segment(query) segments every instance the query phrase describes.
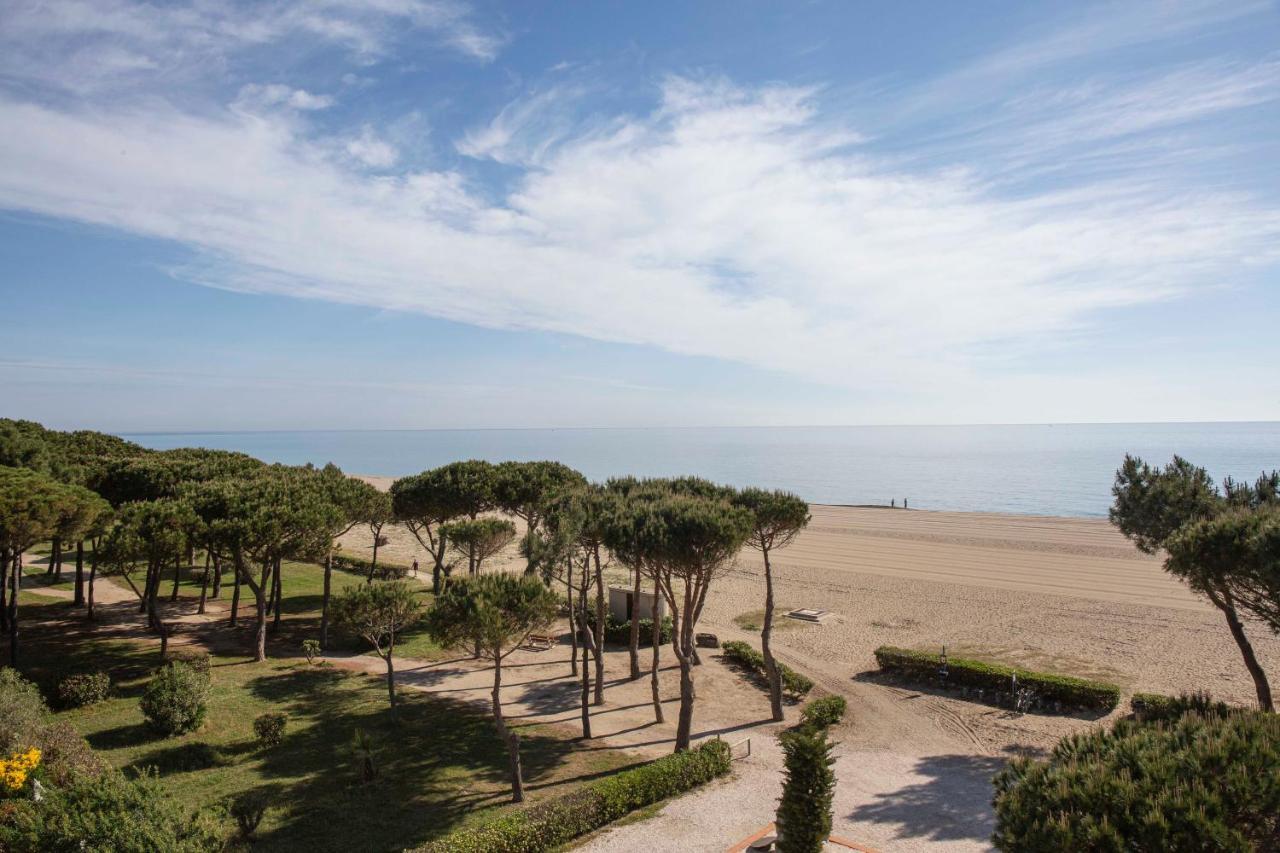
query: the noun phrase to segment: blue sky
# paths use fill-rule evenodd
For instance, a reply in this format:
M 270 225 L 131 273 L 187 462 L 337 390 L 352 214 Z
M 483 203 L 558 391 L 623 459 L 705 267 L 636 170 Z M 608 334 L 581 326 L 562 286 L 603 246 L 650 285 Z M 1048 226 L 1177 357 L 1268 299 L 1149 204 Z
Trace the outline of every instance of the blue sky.
M 0 0 L 0 342 L 0 413 L 61 425 L 123 430 L 934 423 L 1280 419 L 1280 10 L 1274 2 L 972 3 L 473 3 L 425 0 L 132 3 L 125 0 Z

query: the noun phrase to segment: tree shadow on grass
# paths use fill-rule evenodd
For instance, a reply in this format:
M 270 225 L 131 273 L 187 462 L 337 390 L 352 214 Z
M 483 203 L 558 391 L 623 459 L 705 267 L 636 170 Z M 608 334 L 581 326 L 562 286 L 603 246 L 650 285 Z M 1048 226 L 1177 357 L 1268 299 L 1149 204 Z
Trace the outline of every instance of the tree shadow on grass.
M 857 807 L 848 816 L 850 820 L 897 825 L 897 839 L 927 839 L 935 841 L 988 840 L 994 828 L 994 816 L 991 804 L 993 790 L 991 777 L 1006 766 L 1008 759 L 1001 757 L 965 755 L 941 755 L 919 758 L 913 771 L 927 780 L 877 795 L 874 801 Z
M 405 690 L 394 713 L 385 702 L 369 702 L 370 695 L 382 694 L 378 680 L 334 671 L 299 669 L 256 679 L 249 685 L 255 694 L 280 704 L 282 709 L 310 724 L 287 732 L 283 743 L 261 754 L 261 775 L 286 785 L 290 811 L 279 824 L 259 834 L 258 848 L 267 849 L 402 849 L 445 833 L 478 810 L 507 803 L 510 793 L 506 750 L 489 717 L 460 702 Z M 575 750 L 574 742 L 532 725 L 521 730 L 521 755 L 526 781 L 532 790 L 549 781 Z M 358 773 L 360 754 L 355 742 L 357 729 L 368 737 L 378 775 L 373 783 L 362 784 Z M 357 690 L 348 679 L 364 682 Z
M 136 771 L 151 767 L 156 769 L 162 775 L 199 771 L 228 764 L 230 760 L 225 750 L 202 741 L 191 741 L 184 743 L 164 747 L 149 752 L 130 763 L 129 768 Z
M 162 736 L 145 724 L 141 723 L 134 723 L 87 734 L 86 739 L 95 750 L 104 750 L 125 749 L 140 746 L 149 742 L 161 740 Z

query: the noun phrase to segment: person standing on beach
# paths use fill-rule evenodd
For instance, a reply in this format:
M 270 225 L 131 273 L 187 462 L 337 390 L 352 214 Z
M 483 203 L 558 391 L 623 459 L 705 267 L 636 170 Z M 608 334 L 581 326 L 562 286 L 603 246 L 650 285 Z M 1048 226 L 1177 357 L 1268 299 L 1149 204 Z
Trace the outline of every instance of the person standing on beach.
M 419 564 L 417 559 L 415 558 L 412 563 L 411 569 L 412 573 L 412 576 L 416 578 L 418 575 Z

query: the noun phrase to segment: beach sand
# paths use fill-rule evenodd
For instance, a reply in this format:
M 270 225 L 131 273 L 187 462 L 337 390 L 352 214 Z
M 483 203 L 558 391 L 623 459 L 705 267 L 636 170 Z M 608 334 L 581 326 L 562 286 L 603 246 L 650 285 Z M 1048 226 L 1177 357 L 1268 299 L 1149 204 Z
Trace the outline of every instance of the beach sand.
M 1254 700 L 1252 685 L 1220 614 L 1161 569 L 1161 558 L 1140 553 L 1105 520 L 814 505 L 810 525 L 791 546 L 773 555 L 779 605 L 830 610 L 834 617 L 817 626 L 790 621 L 775 636 L 779 651 L 805 669 L 846 680 L 874 668 L 873 649 L 882 644 L 938 648 L 1077 675 L 1112 678 L 1127 690 L 1171 692 L 1207 689 L 1226 700 L 1246 704 Z M 715 582 L 701 624 L 707 630 L 736 630 L 734 618 L 763 608 L 763 566 L 758 554 L 745 550 L 725 576 Z M 406 564 L 416 556 L 424 573 L 432 562 L 408 532 L 396 527 L 379 557 Z M 1263 666 L 1280 673 L 1280 640 L 1260 625 L 1248 626 Z M 346 553 L 368 557 L 371 540 L 367 530 L 356 529 L 342 541 Z M 524 564 L 512 545 L 487 568 L 514 570 Z M 387 489 L 392 478 L 370 478 L 370 482 Z

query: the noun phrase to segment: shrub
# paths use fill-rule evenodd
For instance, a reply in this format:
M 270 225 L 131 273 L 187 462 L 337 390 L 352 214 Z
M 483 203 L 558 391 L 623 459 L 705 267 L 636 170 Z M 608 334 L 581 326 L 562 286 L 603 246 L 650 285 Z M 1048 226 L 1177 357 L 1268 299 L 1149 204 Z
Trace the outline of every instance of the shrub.
M 0 754 L 7 755 L 34 747 L 41 751 L 41 768 L 48 781 L 56 785 L 63 785 L 74 775 L 94 776 L 102 772 L 106 766 L 83 738 L 65 721 L 53 721 L 37 687 L 10 668 L 0 668 Z
M 182 662 L 198 673 L 208 677 L 211 672 L 211 659 L 208 653 L 199 649 L 183 649 L 168 653 L 166 660 L 170 662 L 175 661 Z
M 105 700 L 108 696 L 111 684 L 109 676 L 104 672 L 71 675 L 62 680 L 58 686 L 59 700 L 64 707 L 73 708 L 86 706 Z
M 1176 696 L 1147 693 L 1136 693 L 1131 697 L 1130 705 L 1134 718 L 1146 722 L 1175 720 L 1188 713 L 1222 716 L 1239 709 L 1214 700 L 1206 691 Z
M 875 657 L 881 669 L 913 680 L 990 690 L 997 694 L 1010 692 L 1012 677 L 1016 675 L 1018 684 L 1033 691 L 1040 702 L 1057 702 L 1070 707 L 1110 710 L 1119 705 L 1120 691 L 1116 685 L 1055 674 L 1035 672 L 1015 667 L 948 656 L 945 681 L 940 673 L 942 657 L 935 653 L 884 646 L 875 649 Z
M 805 705 L 801 712 L 800 727 L 807 728 L 825 730 L 837 724 L 842 720 L 847 708 L 847 702 L 843 696 L 834 695 L 811 701 Z
M 210 684 L 208 677 L 181 661 L 175 660 L 158 669 L 148 684 L 140 701 L 142 713 L 154 730 L 166 736 L 178 735 L 198 728 L 207 713 L 206 702 Z
M 314 664 L 315 658 L 320 654 L 321 650 L 319 641 L 314 639 L 307 639 L 302 642 L 302 650 L 309 666 Z
M 332 566 L 341 570 L 357 574 L 367 578 L 373 561 L 362 558 L 344 555 L 333 555 Z M 399 580 L 405 578 L 411 570 L 409 566 L 386 562 L 379 560 L 374 573 L 374 578 L 381 580 Z
M 264 746 L 275 746 L 282 742 L 284 732 L 288 719 L 288 715 L 282 712 L 265 712 L 254 719 L 254 730 L 260 744 Z
M 630 620 L 620 621 L 615 618 L 612 613 L 607 613 L 605 621 L 604 643 L 614 645 L 630 645 Z M 639 645 L 643 647 L 650 646 L 652 641 L 653 625 L 653 619 L 641 619 L 639 625 Z M 660 632 L 660 644 L 666 644 L 671 642 L 673 627 L 671 617 L 663 617 Z M 588 612 L 588 623 L 594 630 L 595 620 L 594 613 Z
M 727 641 L 721 647 L 726 658 L 755 673 L 762 678 L 765 674 L 765 663 L 763 654 L 744 642 L 738 641 Z M 796 672 L 780 662 L 776 662 L 781 679 L 783 691 L 789 697 L 793 699 L 803 698 L 814 686 L 812 680 L 801 674 Z
M 1274 850 L 1280 821 L 1280 716 L 1252 711 L 1207 716 L 1191 713 L 1172 721 L 1154 723 L 1120 720 L 1113 728 L 1074 735 L 1060 741 L 1046 761 L 1019 759 L 995 777 L 996 845 L 1000 850 L 1096 850 L 1119 851 L 1211 850 L 1224 851 Z
M 458 831 L 418 849 L 424 853 L 539 853 L 554 849 L 620 818 L 637 809 L 685 792 L 729 772 L 731 761 L 728 743 L 713 739 L 693 750 L 674 754 L 589 784 L 573 792 L 511 812 L 478 827 Z
M 784 785 L 776 816 L 778 841 L 777 848 L 781 853 L 821 853 L 832 826 L 832 804 L 836 779 L 831 767 L 835 760 L 829 755 L 832 747 L 824 729 L 804 728 L 779 736 L 785 758 Z
M 31 800 L 14 801 L 0 825 L 0 850 L 82 851 L 126 853 L 152 853 L 160 850 L 184 853 L 222 849 L 224 840 L 217 820 L 207 812 L 190 812 L 177 801 L 167 796 L 155 778 L 145 774 L 132 782 L 114 770 L 95 777 L 79 776 L 69 785 L 46 789 L 44 799 L 38 803 Z

